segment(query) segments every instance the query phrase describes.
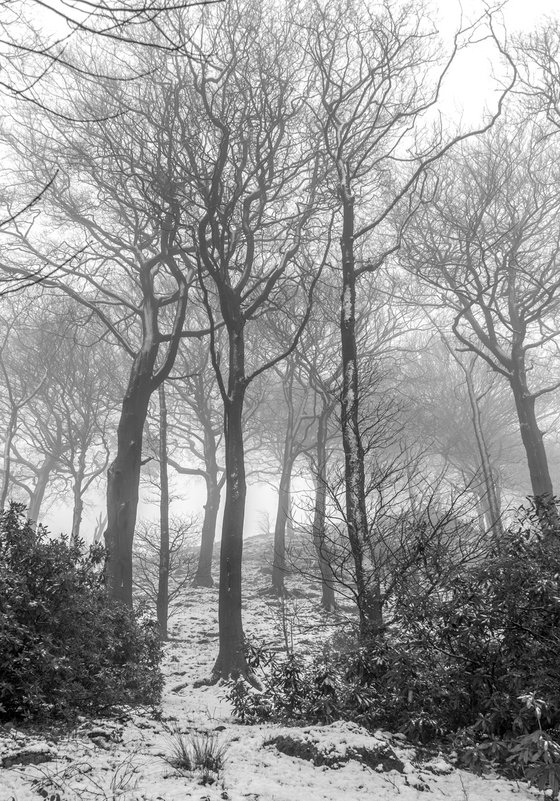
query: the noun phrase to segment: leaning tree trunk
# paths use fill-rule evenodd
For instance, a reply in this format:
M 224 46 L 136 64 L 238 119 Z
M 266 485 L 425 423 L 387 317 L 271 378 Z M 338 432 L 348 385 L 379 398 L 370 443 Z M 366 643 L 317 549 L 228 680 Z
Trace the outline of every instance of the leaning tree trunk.
M 51 453 L 46 458 L 42 465 L 39 469 L 37 475 L 37 479 L 30 501 L 28 512 L 28 516 L 35 526 L 39 522 L 40 510 L 43 502 L 46 489 L 52 472 L 57 460 Z
M 229 342 L 229 365 L 228 394 L 224 401 L 224 415 L 226 490 L 220 559 L 219 602 L 219 653 L 212 672 L 214 678 L 225 678 L 248 674 L 249 670 L 245 656 L 242 620 L 242 566 L 243 534 L 246 492 L 246 487 L 242 419 L 245 389 L 244 362 L 244 335 L 242 323 L 233 324 L 228 330 Z
M 472 377 L 472 365 L 467 368 L 457 359 L 465 375 L 469 400 L 471 408 L 471 418 L 481 465 L 485 490 L 484 497 L 480 499 L 482 507 L 486 510 L 491 531 L 501 537 L 503 533 L 500 508 L 496 492 L 490 456 L 482 424 L 480 409 Z
M 560 529 L 560 520 L 554 500 L 554 492 L 542 433 L 538 425 L 535 408 L 535 396 L 529 392 L 526 381 L 524 365 L 520 364 L 510 379 L 519 423 L 521 436 L 526 455 L 531 484 L 535 505 L 544 534 L 558 536 Z
M 346 509 L 348 534 L 355 570 L 356 594 L 360 623 L 360 640 L 364 642 L 378 635 L 383 625 L 382 602 L 378 578 L 374 574 L 374 565 L 366 565 L 365 557 L 369 535 L 365 499 L 364 453 L 359 426 L 359 404 L 358 367 L 355 326 L 356 284 L 354 249 L 354 198 L 347 186 L 341 185 L 341 194 L 343 217 L 343 227 L 341 241 L 342 269 L 342 289 L 340 321 L 342 365 L 341 418 L 342 438 L 345 457 Z
M 170 553 L 169 548 L 169 497 L 167 437 L 167 412 L 164 383 L 159 386 L 158 394 L 159 398 L 159 454 L 160 476 L 160 539 L 157 601 L 156 602 L 158 626 L 161 640 L 165 641 L 168 637 L 169 576 Z
M 152 378 L 157 348 L 153 347 L 143 351 L 134 360 L 128 386 L 123 400 L 117 432 L 117 453 L 108 471 L 107 496 L 107 527 L 104 535 L 108 556 L 105 572 L 107 588 L 111 597 L 132 607 L 132 550 L 138 503 L 144 426 L 153 387 Z
M 277 595 L 284 595 L 285 591 L 284 583 L 286 572 L 286 528 L 290 513 L 291 487 L 291 478 L 293 466 L 293 460 L 290 452 L 291 448 L 291 443 L 288 452 L 285 448 L 282 469 L 279 486 L 277 511 L 274 535 L 274 550 L 272 574 L 272 586 Z
M 317 458 L 315 482 L 315 503 L 312 529 L 314 546 L 316 551 L 321 579 L 322 596 L 321 605 L 327 611 L 331 612 L 336 609 L 335 588 L 335 579 L 332 567 L 332 550 L 326 540 L 326 508 L 327 486 L 327 464 L 326 449 L 329 410 L 324 410 L 318 419 L 317 442 Z

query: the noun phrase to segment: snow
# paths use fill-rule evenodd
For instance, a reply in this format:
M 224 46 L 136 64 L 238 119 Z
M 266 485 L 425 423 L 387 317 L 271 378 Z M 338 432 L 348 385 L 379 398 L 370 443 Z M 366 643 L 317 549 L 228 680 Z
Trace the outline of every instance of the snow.
M 288 727 L 272 724 L 243 726 L 233 720 L 223 685 L 192 687 L 195 681 L 209 676 L 217 653 L 217 589 L 189 588 L 181 611 L 173 620 L 164 666 L 166 681 L 161 718 L 148 709 L 132 710 L 121 719 L 81 721 L 73 731 L 62 736 L 31 734 L 15 727 L 0 727 L 0 760 L 25 752 L 47 760 L 32 764 L 15 764 L 0 770 L 0 801 L 37 801 L 41 794 L 52 801 L 216 801 L 341 801 L 383 801 L 397 797 L 402 801 L 447 799 L 454 801 L 536 800 L 540 794 L 522 785 L 495 777 L 479 777 L 457 769 L 442 755 L 420 760 L 414 748 L 400 736 L 378 730 L 373 736 L 354 723 L 338 722 L 325 726 Z M 278 604 L 262 592 L 270 582 L 257 549 L 253 548 L 246 553 L 244 618 L 246 632 L 270 642 L 277 641 L 282 624 Z M 174 769 L 168 762 L 174 743 L 181 734 L 186 740 L 198 732 L 210 732 L 219 744 L 227 747 L 223 772 L 213 784 L 201 784 L 201 776 Z M 297 641 L 299 620 L 305 618 L 301 642 L 324 637 L 331 620 L 318 610 L 317 595 L 297 600 L 298 615 L 287 619 Z M 271 741 L 280 736 L 297 736 L 330 756 L 328 766 L 282 753 Z M 369 767 L 359 757 L 360 748 L 387 747 L 404 763 L 404 772 Z M 308 621 L 316 620 L 311 634 Z

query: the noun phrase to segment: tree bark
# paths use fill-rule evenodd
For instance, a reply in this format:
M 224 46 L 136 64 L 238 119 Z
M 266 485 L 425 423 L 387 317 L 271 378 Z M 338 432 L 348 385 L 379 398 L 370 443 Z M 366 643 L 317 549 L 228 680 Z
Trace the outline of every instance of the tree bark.
M 471 408 L 471 418 L 481 465 L 485 490 L 484 496 L 480 500 L 487 513 L 490 529 L 500 537 L 503 533 L 501 518 L 501 513 L 496 492 L 490 456 L 482 424 L 480 409 L 473 382 L 472 373 L 472 363 L 468 369 L 457 359 L 465 375 L 469 400 Z
M 542 433 L 539 428 L 535 408 L 535 397 L 529 392 L 526 381 L 524 367 L 522 366 L 514 370 L 510 383 L 516 407 L 522 441 L 526 454 L 533 496 L 537 513 L 545 536 L 554 533 L 557 537 L 560 530 L 560 521 L 554 500 L 554 492 Z
M 132 549 L 138 502 L 144 425 L 152 392 L 153 370 L 158 346 L 152 346 L 140 352 L 133 364 L 127 389 L 123 400 L 117 432 L 117 453 L 108 471 L 107 496 L 107 528 L 105 532 L 105 543 L 109 554 L 105 572 L 108 591 L 112 598 L 132 607 Z
M 327 611 L 331 612 L 336 609 L 335 588 L 335 579 L 331 564 L 331 557 L 330 550 L 326 541 L 326 505 L 327 483 L 327 463 L 326 448 L 328 429 L 328 418 L 330 410 L 326 409 L 322 412 L 318 420 L 316 455 L 317 459 L 315 481 L 315 503 L 312 529 L 314 546 L 316 551 L 321 579 L 322 596 L 321 605 Z
M 365 569 L 364 557 L 367 552 L 368 531 L 365 494 L 364 454 L 359 425 L 359 404 L 358 367 L 355 326 L 356 284 L 354 246 L 354 198 L 347 186 L 342 184 L 340 192 L 342 202 L 343 224 L 341 243 L 342 267 L 342 291 L 340 323 L 342 364 L 341 421 L 343 445 L 345 457 L 346 509 L 348 533 L 355 569 L 356 593 L 360 622 L 360 638 L 363 643 L 378 635 L 383 625 L 382 604 L 379 583 L 375 575 Z
M 52 472 L 57 460 L 52 454 L 49 454 L 37 472 L 37 479 L 30 501 L 28 512 L 29 519 L 36 525 L 39 523 L 40 510 L 44 499 L 44 495 Z
M 221 489 L 216 475 L 209 472 L 205 475 L 207 494 L 202 528 L 200 549 L 197 570 L 193 582 L 194 587 L 212 587 L 214 583 L 212 575 L 212 561 L 217 519 L 221 496 Z
M 284 581 L 286 573 L 286 528 L 290 512 L 291 488 L 291 478 L 293 463 L 290 455 L 285 452 L 279 486 L 277 511 L 274 534 L 274 553 L 272 575 L 272 586 L 277 595 L 284 595 L 285 591 Z
M 11 411 L 6 431 L 3 453 L 3 475 L 2 488 L 0 492 L 0 510 L 3 510 L 6 504 L 8 494 L 11 475 L 11 452 L 12 442 L 15 434 L 17 422 L 18 412 L 18 408 L 13 408 Z
M 231 319 L 235 312 L 228 308 L 229 370 L 227 397 L 224 402 L 224 415 L 226 490 L 220 559 L 219 604 L 219 653 L 212 671 L 214 678 L 225 678 L 248 674 L 249 670 L 244 653 L 244 636 L 242 622 L 242 571 L 243 534 L 246 492 L 246 485 L 242 420 L 245 391 L 245 359 L 243 323 L 237 319 Z
M 83 472 L 79 471 L 75 478 L 73 488 L 73 494 L 74 498 L 71 539 L 73 544 L 76 545 L 79 539 L 84 506 L 82 494 Z
M 168 638 L 169 573 L 169 498 L 167 438 L 167 412 L 164 383 L 158 388 L 159 408 L 159 428 L 160 502 L 160 540 L 157 602 L 156 600 L 157 616 L 160 638 L 165 642 Z
M 204 454 L 206 466 L 205 478 L 207 495 L 201 537 L 201 542 L 197 570 L 193 582 L 193 586 L 212 587 L 214 583 L 212 576 L 212 562 L 217 520 L 220 504 L 222 487 L 225 480 L 225 475 L 218 479 L 219 471 L 217 457 L 216 437 L 212 422 L 212 415 L 210 409 L 203 417 L 204 433 Z M 201 404 L 205 401 L 204 391 L 202 389 L 200 395 Z

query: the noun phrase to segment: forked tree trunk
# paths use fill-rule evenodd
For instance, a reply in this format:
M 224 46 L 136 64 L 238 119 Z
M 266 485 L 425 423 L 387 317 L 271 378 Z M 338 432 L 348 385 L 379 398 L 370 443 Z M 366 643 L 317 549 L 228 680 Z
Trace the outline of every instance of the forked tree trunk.
M 317 442 L 317 458 L 315 482 L 315 503 L 312 530 L 314 547 L 316 551 L 321 579 L 322 596 L 321 605 L 327 611 L 331 612 L 336 609 L 335 588 L 335 578 L 332 568 L 332 549 L 326 539 L 326 507 L 327 485 L 327 463 L 326 448 L 328 428 L 328 410 L 324 410 L 318 419 Z
M 156 604 L 157 610 L 157 618 L 160 636 L 163 641 L 167 640 L 168 636 L 169 577 L 169 564 L 170 560 L 169 545 L 169 499 L 167 437 L 167 412 L 164 383 L 158 388 L 159 406 L 159 434 L 160 494 L 160 535 L 158 585 L 157 600 Z
M 107 588 L 111 597 L 132 607 L 132 552 L 138 502 L 144 425 L 152 392 L 152 378 L 157 349 L 154 347 L 140 353 L 134 361 L 127 389 L 123 400 L 117 432 L 117 453 L 108 471 L 107 496 L 107 528 L 105 532 L 105 543 L 109 554 L 105 570 Z
M 348 534 L 354 564 L 356 587 L 356 598 L 359 612 L 360 640 L 365 642 L 378 635 L 383 625 L 382 602 L 378 578 L 373 573 L 375 565 L 367 565 L 365 559 L 369 535 L 365 499 L 364 453 L 359 426 L 359 394 L 355 323 L 356 287 L 354 248 L 354 198 L 348 188 L 343 184 L 341 191 L 343 226 L 341 241 L 342 269 L 342 289 L 340 323 L 342 364 L 341 421 L 343 446 L 345 457 L 346 507 Z
M 49 454 L 37 472 L 37 479 L 30 501 L 28 512 L 29 518 L 36 526 L 39 522 L 41 506 L 43 502 L 46 489 L 52 472 L 56 464 L 56 458 L 51 454 Z

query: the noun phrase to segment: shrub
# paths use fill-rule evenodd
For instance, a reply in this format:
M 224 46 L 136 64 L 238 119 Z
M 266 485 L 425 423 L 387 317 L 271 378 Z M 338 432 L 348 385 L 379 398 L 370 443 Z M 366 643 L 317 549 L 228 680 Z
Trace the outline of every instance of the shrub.
M 59 717 L 71 718 L 78 713 L 98 713 L 120 704 L 155 704 L 159 699 L 163 682 L 160 671 L 161 649 L 155 624 L 138 618 L 130 609 L 110 601 L 102 585 L 103 548 L 96 547 L 84 555 L 81 542 L 72 546 L 65 538 L 51 539 L 40 526 L 36 531 L 24 517 L 24 506 L 13 504 L 9 510 L 0 513 L 0 719 L 26 718 L 31 720 Z
M 353 720 L 373 730 L 380 727 L 402 732 L 413 740 L 424 742 L 447 738 L 471 767 L 493 764 L 514 775 L 529 778 L 542 789 L 548 787 L 556 798 L 560 790 L 560 748 L 555 739 L 560 721 L 560 553 L 554 534 L 544 539 L 533 510 L 525 510 L 518 522 L 477 561 L 459 571 L 442 573 L 439 584 L 429 593 L 414 594 L 406 586 L 391 598 L 395 621 L 382 637 L 364 646 L 355 645 L 343 652 L 330 646 L 311 663 L 305 663 L 292 654 L 282 659 L 252 647 L 248 655 L 255 670 L 262 672 L 263 692 L 257 692 L 241 681 L 230 685 L 229 697 L 239 718 L 249 721 L 261 718 L 284 720 L 291 719 L 327 722 L 337 718 Z

